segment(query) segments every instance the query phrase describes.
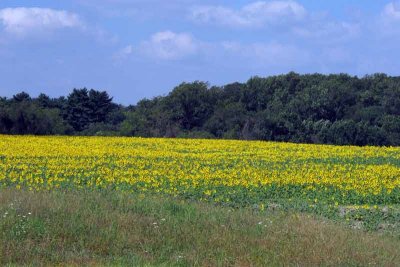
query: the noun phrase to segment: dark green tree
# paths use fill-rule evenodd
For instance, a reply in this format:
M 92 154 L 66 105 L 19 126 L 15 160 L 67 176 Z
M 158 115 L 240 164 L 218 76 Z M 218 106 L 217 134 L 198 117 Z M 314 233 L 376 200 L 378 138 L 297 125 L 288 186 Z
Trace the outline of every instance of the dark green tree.
M 91 89 L 88 94 L 89 100 L 90 115 L 89 113 L 90 120 L 90 123 L 105 123 L 108 115 L 112 110 L 114 106 L 112 102 L 112 98 L 109 96 L 107 92 L 103 91 L 102 92 Z
M 87 88 L 81 89 L 73 89 L 72 93 L 68 96 L 64 115 L 64 119 L 72 126 L 75 131 L 81 131 L 88 127 L 91 121 L 91 114 L 93 106 L 91 104 Z
M 13 100 L 16 102 L 30 101 L 31 99 L 30 95 L 27 93 L 23 91 L 13 96 Z

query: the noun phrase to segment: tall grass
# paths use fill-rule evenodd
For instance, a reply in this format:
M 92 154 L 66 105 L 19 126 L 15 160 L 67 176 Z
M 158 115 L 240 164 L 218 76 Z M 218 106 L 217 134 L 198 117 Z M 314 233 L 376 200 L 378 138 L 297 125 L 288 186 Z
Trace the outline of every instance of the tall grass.
M 400 240 L 389 236 L 355 230 L 308 215 L 275 211 L 256 211 L 249 208 L 235 209 L 153 195 L 132 194 L 111 191 L 103 192 L 83 191 L 65 192 L 61 191 L 43 192 L 33 192 L 10 189 L 0 189 L 0 265 L 55 265 L 156 266 L 280 266 L 284 265 L 305 266 L 363 266 L 367 265 L 386 266 L 395 266 L 400 264 Z

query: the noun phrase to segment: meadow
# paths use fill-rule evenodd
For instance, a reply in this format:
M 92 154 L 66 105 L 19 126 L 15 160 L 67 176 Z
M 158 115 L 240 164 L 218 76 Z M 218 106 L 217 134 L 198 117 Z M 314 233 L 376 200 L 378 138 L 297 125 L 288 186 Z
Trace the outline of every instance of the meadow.
M 294 256 L 285 263 L 279 253 L 272 257 L 255 250 L 241 256 L 244 266 L 254 262 L 264 266 L 263 255 L 274 264 L 321 264 L 325 265 L 352 264 L 359 265 L 363 255 L 372 262 L 390 266 L 398 259 L 400 238 L 400 147 L 365 147 L 297 144 L 253 141 L 106 137 L 68 137 L 58 136 L 46 137 L 1 135 L 0 140 L 0 186 L 3 197 L 0 212 L 8 214 L 0 220 L 2 248 L 3 263 L 18 262 L 30 262 L 26 255 L 32 254 L 32 240 L 52 240 L 52 236 L 66 235 L 57 232 L 44 218 L 58 221 L 59 228 L 68 229 L 61 217 L 75 225 L 91 230 L 87 221 L 77 222 L 86 216 L 110 219 L 103 226 L 111 224 L 115 227 L 106 228 L 113 234 L 104 240 L 97 236 L 99 242 L 111 242 L 109 249 L 114 248 L 118 226 L 125 223 L 104 215 L 104 210 L 121 213 L 116 217 L 126 216 L 125 212 L 132 211 L 127 203 L 131 203 L 135 216 L 145 215 L 145 220 L 152 231 L 162 223 L 161 218 L 170 216 L 169 221 L 176 221 L 165 237 L 177 232 L 174 227 L 196 233 L 192 224 L 197 222 L 200 229 L 206 225 L 216 233 L 220 231 L 207 223 L 207 215 L 219 225 L 230 225 L 236 243 L 243 239 L 247 247 L 264 242 L 271 248 L 272 241 L 261 241 L 256 238 L 263 231 L 288 227 L 296 234 L 292 224 L 314 225 L 317 232 L 307 229 L 310 238 L 323 228 L 318 222 L 322 221 L 328 235 L 332 237 L 337 234 L 347 241 L 349 231 L 356 231 L 354 242 L 360 244 L 359 249 L 382 242 L 391 248 L 375 248 L 383 253 L 391 251 L 385 262 L 357 251 L 345 258 L 340 258 L 342 251 L 327 250 L 333 258 L 329 262 L 317 257 L 311 258 L 307 261 L 294 252 Z M 230 247 L 211 258 L 201 258 L 198 254 L 192 255 L 192 261 L 187 261 L 187 254 L 180 259 L 172 249 L 174 243 L 169 239 L 172 243 L 143 246 L 135 249 L 144 260 L 147 254 L 143 252 L 151 249 L 163 252 L 149 262 L 174 264 L 221 265 L 243 265 L 233 259 L 227 262 L 225 256 L 241 254 Z M 78 242 L 84 251 L 95 251 L 97 255 L 118 255 L 104 248 L 89 248 L 85 246 L 90 238 L 80 243 L 70 236 L 65 236 L 65 242 Z M 47 259 L 51 263 L 62 263 L 70 254 L 54 256 L 41 254 L 52 250 L 42 245 L 39 260 Z M 21 236 L 27 251 L 22 255 L 15 255 L 12 248 L 22 245 L 18 241 Z M 289 242 L 285 245 L 270 233 L 270 237 L 283 246 L 290 248 L 290 235 L 283 237 L 282 242 Z M 125 240 L 118 251 L 128 250 L 133 244 Z M 181 242 L 185 250 L 185 238 L 182 233 L 175 243 Z M 83 258 L 96 260 L 95 256 L 84 253 Z M 38 221 L 29 222 L 27 218 L 36 215 Z M 146 244 L 146 237 L 137 237 L 141 244 Z M 170 219 L 173 214 L 179 214 L 185 218 Z M 203 239 L 197 246 L 208 247 Z M 217 238 L 221 244 L 226 241 L 226 237 Z M 81 217 L 72 217 L 80 212 L 86 214 Z M 64 208 L 66 215 L 61 215 L 60 207 Z M 271 222 L 271 227 L 264 224 L 266 220 Z M 217 213 L 224 217 L 216 220 Z M 317 241 L 314 249 L 321 248 Z M 184 225 L 189 223 L 191 228 L 186 229 Z M 353 247 L 350 243 L 341 248 Z M 62 245 L 56 242 L 54 249 Z M 386 243 L 380 238 L 389 238 Z M 362 236 L 366 231 L 369 237 Z M 79 208 L 80 203 L 87 206 Z M 260 230 L 257 225 L 265 226 Z M 165 252 L 165 246 L 171 249 Z M 71 208 L 68 203 L 75 203 Z M 53 229 L 47 234 L 46 229 Z M 106 208 L 101 212 L 102 205 Z

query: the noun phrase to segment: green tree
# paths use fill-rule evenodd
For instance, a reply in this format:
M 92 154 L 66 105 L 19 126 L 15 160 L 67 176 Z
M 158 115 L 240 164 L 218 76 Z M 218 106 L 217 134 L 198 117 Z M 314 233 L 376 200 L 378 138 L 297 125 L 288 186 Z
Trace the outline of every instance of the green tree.
M 67 100 L 65 113 L 63 118 L 73 127 L 75 131 L 80 131 L 84 130 L 88 126 L 91 121 L 90 115 L 92 108 L 89 97 L 87 88 L 81 89 L 73 89 L 72 93 L 68 96 Z

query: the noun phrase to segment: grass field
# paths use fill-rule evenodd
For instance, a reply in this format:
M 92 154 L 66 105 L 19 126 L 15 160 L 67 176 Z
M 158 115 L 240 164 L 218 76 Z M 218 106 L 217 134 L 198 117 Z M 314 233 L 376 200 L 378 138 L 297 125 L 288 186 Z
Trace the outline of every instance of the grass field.
M 400 147 L 348 147 L 249 141 L 81 137 L 62 137 L 0 136 L 0 234 L 1 264 L 140 265 L 198 265 L 203 266 L 298 265 L 302 266 L 317 265 L 377 265 L 396 266 L 400 261 Z
M 278 266 L 286 265 L 301 266 L 397 266 L 400 261 L 400 239 L 383 234 L 362 232 L 310 215 L 277 211 L 261 211 L 248 208 L 235 209 L 173 198 L 154 195 L 141 196 L 133 193 L 110 191 L 97 192 L 91 191 L 68 192 L 54 191 L 31 192 L 23 190 L 3 189 L 0 195 L 0 264 L 52 266 L 59 264 L 73 266 L 91 265 L 116 266 Z

